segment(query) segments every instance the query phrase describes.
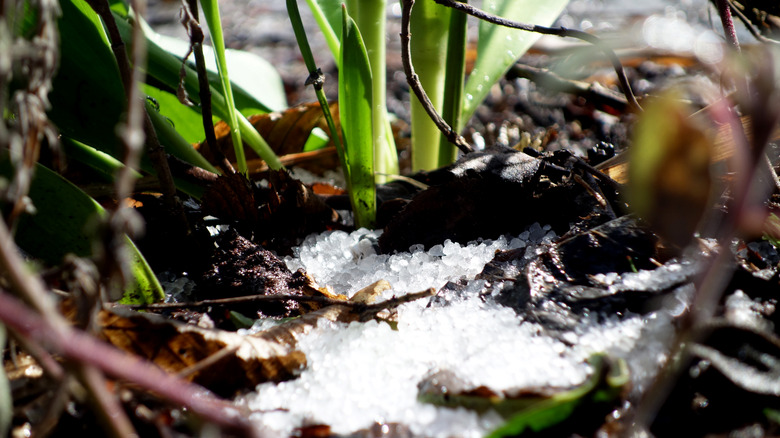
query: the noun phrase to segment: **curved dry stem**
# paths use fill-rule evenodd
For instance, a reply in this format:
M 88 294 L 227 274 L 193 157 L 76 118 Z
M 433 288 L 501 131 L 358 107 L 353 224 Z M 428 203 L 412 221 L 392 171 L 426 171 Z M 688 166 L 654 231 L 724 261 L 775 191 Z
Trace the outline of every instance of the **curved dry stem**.
M 465 141 L 466 140 L 451 128 L 437 112 L 421 85 L 418 77 L 414 71 L 411 59 L 410 50 L 410 21 L 411 11 L 414 4 L 414 0 L 402 0 L 402 27 L 400 36 L 402 45 L 402 60 L 407 81 L 410 87 L 417 97 L 422 106 L 445 137 L 465 154 L 473 152 L 473 148 Z
M 432 0 L 441 5 L 456 9 L 482 20 L 498 25 L 525 31 L 555 36 L 576 38 L 589 43 L 600 49 L 612 64 L 617 75 L 620 86 L 628 101 L 630 106 L 637 111 L 642 110 L 631 88 L 622 65 L 615 52 L 605 46 L 599 38 L 595 36 L 582 31 L 563 28 L 552 28 L 541 26 L 527 24 L 505 19 L 488 13 L 478 8 L 472 6 L 466 3 L 462 3 L 451 0 Z

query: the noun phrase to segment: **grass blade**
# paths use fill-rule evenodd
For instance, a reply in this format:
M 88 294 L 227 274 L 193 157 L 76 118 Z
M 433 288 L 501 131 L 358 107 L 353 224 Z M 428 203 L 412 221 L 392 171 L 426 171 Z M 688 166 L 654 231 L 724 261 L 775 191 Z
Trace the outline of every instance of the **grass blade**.
M 239 126 L 237 112 L 233 98 L 232 88 L 230 83 L 225 55 L 225 49 L 218 4 L 217 0 L 202 0 L 200 1 L 209 30 L 216 57 L 218 69 L 222 84 L 222 90 L 227 106 L 228 119 L 227 120 L 232 128 L 230 132 L 232 139 L 239 172 L 246 174 L 248 173 L 248 168 L 241 138 L 241 129 L 235 129 Z
M 309 79 L 313 78 L 321 73 L 317 67 L 309 44 L 306 35 L 297 5 L 296 0 L 287 0 L 287 6 L 288 12 L 301 53 L 310 75 Z M 349 169 L 349 165 L 344 148 L 339 137 L 339 131 L 337 130 L 325 95 L 321 83 L 312 83 L 316 95 L 324 116 L 327 122 L 333 143 L 335 146 L 347 181 L 350 182 Z
M 342 26 L 341 21 L 341 6 L 342 0 L 306 0 L 309 7 L 320 29 L 323 34 L 336 63 L 340 58 L 340 46 Z
M 386 0 L 355 0 L 354 5 L 359 11 L 359 17 L 356 21 L 357 26 L 361 31 L 372 74 L 372 95 L 373 103 L 372 120 L 375 172 L 382 175 L 377 177 L 377 182 L 381 183 L 386 181 L 388 175 L 399 173 L 398 156 L 387 113 L 386 98 L 387 89 L 386 80 Z

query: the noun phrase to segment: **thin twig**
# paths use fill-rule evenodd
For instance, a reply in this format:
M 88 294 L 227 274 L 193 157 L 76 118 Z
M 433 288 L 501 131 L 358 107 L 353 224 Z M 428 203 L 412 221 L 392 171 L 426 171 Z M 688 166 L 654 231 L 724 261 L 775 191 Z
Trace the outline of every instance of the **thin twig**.
M 600 86 L 581 81 L 577 81 L 564 78 L 549 70 L 516 63 L 510 69 L 510 73 L 522 78 L 526 78 L 543 87 L 557 91 L 568 93 L 583 97 L 598 106 L 607 106 L 612 108 L 617 111 L 622 112 L 626 110 L 628 106 L 628 102 L 624 95 L 610 89 Z
M 292 301 L 300 303 L 313 303 L 325 306 L 338 305 L 356 309 L 359 313 L 376 312 L 397 307 L 402 304 L 433 295 L 436 291 L 429 289 L 421 292 L 407 294 L 399 297 L 394 297 L 379 303 L 369 304 L 331 298 L 319 295 L 309 296 L 286 294 L 264 295 L 256 295 L 199 301 L 190 303 L 158 303 L 142 305 L 130 305 L 114 304 L 114 307 L 125 308 L 135 310 L 155 310 L 196 309 L 214 306 L 229 306 L 239 304 L 266 302 Z
M 576 38 L 592 44 L 603 52 L 612 64 L 618 78 L 621 89 L 625 95 L 631 107 L 637 111 L 641 111 L 641 107 L 638 102 L 631 88 L 622 65 L 619 59 L 613 50 L 609 49 L 598 37 L 582 31 L 564 28 L 552 28 L 541 26 L 527 24 L 505 19 L 485 12 L 466 3 L 462 3 L 452 0 L 432 0 L 439 4 L 462 11 L 479 19 L 495 24 L 524 31 L 556 36 Z
M 402 60 L 407 81 L 422 106 L 445 137 L 465 154 L 473 152 L 473 148 L 467 143 L 465 139 L 449 126 L 434 108 L 432 103 L 423 89 L 418 77 L 414 70 L 411 59 L 410 50 L 410 21 L 411 11 L 414 4 L 415 0 L 402 0 L 402 21 L 401 26 Z
M 171 216 L 178 224 L 177 229 L 185 230 L 187 234 L 190 228 L 182 207 L 176 194 L 177 190 L 169 167 L 164 149 L 160 143 L 148 113 L 144 110 L 142 114 L 143 133 L 146 141 L 146 147 L 160 185 L 164 200 Z M 134 90 L 132 82 L 143 80 L 143 73 L 139 71 L 133 72 L 129 59 L 125 50 L 125 46 L 118 29 L 115 19 L 108 6 L 107 0 L 88 0 L 90 5 L 105 23 L 118 65 L 128 101 L 128 105 L 133 105 L 132 102 L 138 94 Z M 142 32 L 133 30 L 133 48 L 139 52 L 134 57 L 138 61 L 145 61 L 145 38 Z M 141 4 L 137 0 L 132 2 L 132 6 L 136 14 L 141 18 L 145 12 L 145 3 Z M 134 29 L 139 28 L 138 23 L 134 23 Z M 130 119 L 127 125 L 131 125 Z M 128 114 L 132 116 L 132 111 Z
M 100 370 L 79 360 L 75 373 L 79 381 L 85 388 L 90 395 L 89 400 L 99 420 L 104 426 L 104 428 L 111 432 L 115 438 L 134 437 L 138 435 L 130 420 L 115 394 L 112 393 L 107 384 L 105 377 Z
M 4 221 L 0 221 L 0 272 L 5 272 L 8 280 L 14 291 L 35 309 L 40 316 L 35 314 L 11 297 L 4 290 L 0 289 L 0 300 L 12 301 L 11 305 L 1 305 L 0 319 L 21 336 L 40 343 L 40 336 L 58 336 L 72 330 L 64 318 L 57 310 L 41 278 L 32 274 L 27 268 L 17 251 L 14 242 Z M 99 415 L 103 413 L 103 418 L 114 419 L 106 424 L 112 433 L 120 437 L 130 423 L 116 399 L 105 399 L 101 393 L 101 388 L 96 388 L 93 383 L 82 380 L 82 384 L 87 388 L 98 392 L 89 392 L 97 399 L 101 399 L 97 410 Z M 11 324 L 2 313 L 12 310 L 5 306 L 15 306 L 21 308 L 24 314 L 14 314 L 13 316 L 22 318 L 19 324 Z M 85 365 L 77 361 L 75 365 L 77 376 Z M 45 320 L 47 325 L 43 326 L 33 324 L 33 320 Z M 100 386 L 105 389 L 105 382 Z M 91 375 L 92 380 L 98 377 Z M 38 331 L 31 330 L 34 326 Z M 37 333 L 43 331 L 48 333 Z
M 768 44 L 780 45 L 780 41 L 765 37 L 757 30 L 755 26 L 742 11 L 742 10 L 737 7 L 732 0 L 727 0 L 732 13 L 736 14 L 736 15 L 745 26 L 754 38 L 760 42 Z
M 110 39 L 112 51 L 117 62 L 121 80 L 127 97 L 130 89 L 130 85 L 132 78 L 130 62 L 126 52 L 124 41 L 122 40 L 120 32 L 111 12 L 109 4 L 107 0 L 86 0 L 90 6 L 103 21 Z
M 211 91 L 206 69 L 203 45 L 204 35 L 199 21 L 197 0 L 182 0 L 182 23 L 186 29 L 190 39 L 190 50 L 194 53 L 198 78 L 200 107 L 205 134 L 206 143 L 221 169 L 229 174 L 235 173 L 235 170 L 218 145 L 212 119 Z M 180 74 L 183 82 L 179 85 L 180 89 L 184 89 L 183 80 L 185 72 L 185 64 L 187 57 L 182 60 L 182 70 Z
M 305 64 L 309 72 L 309 75 L 305 82 L 305 85 L 312 85 L 329 129 L 329 135 L 339 157 L 339 161 L 344 165 L 344 171 L 348 185 L 352 183 L 349 174 L 351 170 L 348 165 L 346 152 L 342 143 L 332 115 L 330 111 L 330 107 L 323 89 L 325 78 L 321 69 L 317 67 L 315 60 L 308 41 L 297 4 L 295 0 L 287 0 L 286 4 L 288 13 L 299 48 Z

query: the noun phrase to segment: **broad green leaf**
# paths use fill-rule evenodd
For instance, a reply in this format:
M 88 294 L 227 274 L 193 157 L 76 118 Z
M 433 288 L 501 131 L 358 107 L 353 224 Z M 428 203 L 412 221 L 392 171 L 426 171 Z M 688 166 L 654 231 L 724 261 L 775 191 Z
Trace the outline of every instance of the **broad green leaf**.
M 254 54 L 244 51 L 226 49 L 225 55 L 236 106 L 245 116 L 283 110 L 288 107 L 283 82 L 277 70 L 266 60 Z M 154 31 L 144 22 L 144 32 L 148 39 L 154 42 L 161 48 L 179 59 L 183 58 L 187 53 L 189 44 L 183 40 L 158 34 Z M 204 57 L 210 83 L 214 87 L 219 87 L 219 76 L 214 54 L 212 47 L 203 45 Z M 188 66 L 194 70 L 194 56 L 190 55 Z
M 53 81 L 53 89 L 49 96 L 52 106 L 48 115 L 63 135 L 95 148 L 116 158 L 122 158 L 122 153 L 116 129 L 127 106 L 123 88 L 114 56 L 102 35 L 102 27 L 98 27 L 96 14 L 81 0 L 61 2 L 62 14 L 59 23 L 61 46 L 61 58 L 59 70 Z M 168 152 L 188 162 L 214 172 L 215 168 L 199 155 L 186 140 L 182 139 L 175 130 L 171 129 L 157 134 Z M 145 170 L 153 171 L 147 159 L 141 164 Z
M 495 25 L 482 21 L 479 26 L 477 57 L 474 67 L 465 86 L 463 116 L 460 129 L 465 125 L 486 96 L 493 84 L 499 80 L 516 60 L 525 53 L 541 35 Z M 527 0 L 492 0 L 483 4 L 484 11 L 508 19 L 536 25 L 549 26 L 560 14 L 569 0 L 549 0 L 545 1 Z
M 87 166 L 93 170 L 100 179 L 107 182 L 113 182 L 118 171 L 125 166 L 122 162 L 109 155 L 90 146 L 67 137 L 61 137 L 61 145 L 67 157 L 68 161 L 75 160 Z M 136 178 L 141 178 L 142 174 L 135 172 Z
M 343 17 L 341 57 L 341 76 L 339 82 L 339 107 L 341 124 L 344 134 L 344 140 L 349 169 L 350 193 L 357 226 L 372 228 L 375 222 L 376 206 L 375 190 L 372 121 L 372 92 L 371 69 L 361 35 L 354 22 L 343 7 Z
M 98 18 L 89 6 L 83 0 L 61 1 L 62 16 L 58 19 L 61 43 L 60 52 L 61 56 L 59 70 L 53 81 L 53 89 L 49 96 L 51 107 L 49 118 L 58 128 L 62 134 L 97 148 L 115 157 L 120 157 L 120 147 L 116 132 L 116 127 L 127 105 L 116 62 L 113 55 L 102 34 L 102 27 L 97 26 Z
M 154 106 L 159 108 L 159 113 L 169 121 L 175 129 L 187 142 L 192 144 L 199 143 L 204 140 L 205 135 L 202 117 L 200 112 L 193 108 L 182 104 L 174 94 L 159 89 L 150 85 L 143 84 L 141 88 L 143 93 L 154 100 Z
M 81 257 L 88 257 L 92 255 L 93 247 L 93 231 L 95 222 L 106 213 L 101 206 L 77 187 L 54 172 L 41 165 L 36 165 L 29 195 L 36 209 L 35 214 L 22 216 L 16 229 L 15 238 L 16 243 L 29 254 L 51 265 L 56 265 L 62 262 L 65 255 L 71 253 Z M 134 278 L 125 290 L 123 302 L 140 304 L 161 301 L 164 297 L 162 289 L 153 272 L 130 239 L 126 239 L 127 248 L 130 253 Z M 0 174 L 9 178 L 14 170 L 9 161 L 3 157 L 0 161 Z
M 177 89 L 179 82 L 179 73 L 182 61 L 164 50 L 151 40 L 147 39 L 147 61 L 146 72 L 151 76 L 172 89 Z M 281 163 L 270 147 L 242 114 L 237 114 L 238 126 L 244 141 L 274 169 L 282 168 Z M 212 107 L 215 116 L 223 120 L 229 120 L 227 103 L 223 95 L 211 85 Z M 192 68 L 185 66 L 185 73 L 184 84 L 191 100 L 195 103 L 199 102 L 198 92 L 199 88 L 197 74 Z M 132 28 L 125 18 L 119 15 L 115 14 L 120 32 L 124 41 L 129 41 L 132 32 Z M 213 167 L 207 169 L 214 172 Z
M 156 110 L 147 99 L 145 105 L 153 126 L 158 136 L 158 140 L 165 150 L 173 154 L 184 161 L 215 173 L 220 172 L 212 165 L 189 143 L 181 136 L 167 119 Z M 141 167 L 147 168 L 151 165 Z

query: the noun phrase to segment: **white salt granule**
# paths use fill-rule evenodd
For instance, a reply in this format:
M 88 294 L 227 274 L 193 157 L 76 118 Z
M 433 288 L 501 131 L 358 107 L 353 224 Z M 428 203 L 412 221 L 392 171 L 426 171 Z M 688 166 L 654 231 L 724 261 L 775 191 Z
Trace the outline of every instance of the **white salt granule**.
M 339 231 L 325 233 L 307 238 L 301 246 L 295 250 L 295 258 L 289 257 L 284 260 L 292 271 L 303 268 L 321 285 L 327 285 L 334 292 L 351 297 L 355 292 L 381 279 L 388 281 L 394 288 L 384 293 L 383 298 L 411 292 L 416 292 L 432 287 L 438 289 L 448 282 L 463 277 L 472 278 L 482 270 L 485 264 L 492 259 L 496 251 L 522 247 L 515 238 L 510 246 L 504 237 L 494 240 L 487 240 L 466 247 L 448 240 L 425 251 L 421 245 L 416 245 L 408 252 L 391 255 L 377 254 L 374 245 L 381 232 L 361 229 L 350 233 Z
M 583 382 L 591 371 L 585 360 L 593 353 L 604 352 L 629 359 L 629 365 L 641 369 L 637 360 L 660 360 L 664 340 L 646 336 L 646 330 L 658 328 L 660 322 L 649 317 L 615 317 L 600 321 L 594 316 L 561 340 L 545 335 L 542 326 L 525 321 L 512 310 L 498 305 L 484 302 L 476 296 L 485 283 L 481 280 L 470 284 L 464 293 L 439 296 L 447 304 L 428 306 L 429 300 L 419 300 L 399 307 L 397 331 L 387 323 L 374 321 L 346 324 L 321 321 L 297 346 L 307 356 L 307 367 L 297 379 L 277 384 L 267 383 L 258 386 L 256 393 L 244 397 L 243 401 L 252 412 L 251 418 L 262 431 L 272 436 L 289 436 L 298 427 L 311 424 L 327 424 L 335 434 L 349 434 L 377 423 L 400 423 L 409 427 L 413 435 L 431 437 L 479 437 L 502 424 L 503 420 L 493 412 L 480 415 L 471 410 L 439 407 L 418 401 L 418 383 L 433 371 L 449 370 L 471 387 L 484 385 L 497 392 L 532 386 L 569 387 Z M 387 255 L 377 254 L 374 245 L 380 232 L 362 229 L 352 233 L 334 232 L 309 237 L 295 252 L 297 257 L 284 260 L 290 269 L 304 268 L 321 285 L 327 285 L 335 292 L 350 296 L 360 289 L 380 279 L 388 280 L 394 288 L 384 293 L 383 299 L 433 287 L 438 289 L 447 282 L 463 278 L 471 281 L 498 250 L 526 247 L 529 255 L 535 253 L 539 243 L 550 243 L 556 236 L 549 228 L 535 224 L 516 238 L 489 240 L 462 245 L 448 241 L 427 250 L 417 247 L 406 253 Z M 642 355 L 634 355 L 637 344 L 642 344 Z

